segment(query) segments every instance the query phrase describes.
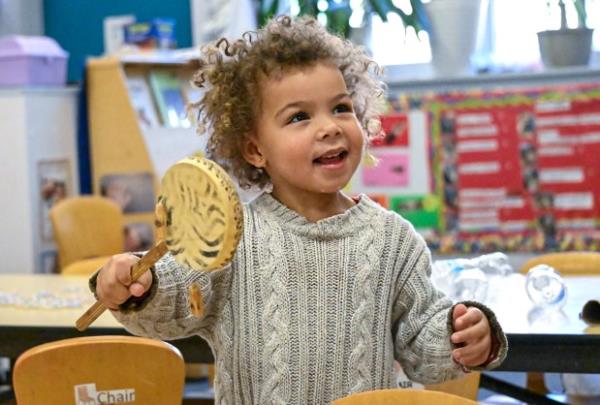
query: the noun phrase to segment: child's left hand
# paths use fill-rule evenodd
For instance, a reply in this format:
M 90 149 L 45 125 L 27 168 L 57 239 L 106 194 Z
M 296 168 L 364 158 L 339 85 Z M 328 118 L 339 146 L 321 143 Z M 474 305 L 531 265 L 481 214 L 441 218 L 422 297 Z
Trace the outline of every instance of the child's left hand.
M 473 367 L 482 365 L 488 360 L 492 346 L 492 342 L 490 326 L 487 318 L 481 310 L 475 307 L 468 307 L 463 304 L 457 304 L 453 309 L 453 324 L 454 332 L 451 336 L 451 342 L 460 346 L 460 347 L 452 351 L 452 355 L 455 361 L 464 366 Z

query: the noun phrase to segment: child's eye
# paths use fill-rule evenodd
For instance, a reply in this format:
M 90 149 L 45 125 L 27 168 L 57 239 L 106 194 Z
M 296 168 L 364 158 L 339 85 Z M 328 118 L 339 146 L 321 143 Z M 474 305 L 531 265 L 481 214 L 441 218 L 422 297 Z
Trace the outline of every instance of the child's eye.
M 309 117 L 307 113 L 303 112 L 297 112 L 290 117 L 287 122 L 288 124 L 293 123 L 294 123 L 309 119 Z
M 336 107 L 334 109 L 334 113 L 342 113 L 353 112 L 353 109 L 351 104 L 349 103 L 343 103 L 336 105 Z

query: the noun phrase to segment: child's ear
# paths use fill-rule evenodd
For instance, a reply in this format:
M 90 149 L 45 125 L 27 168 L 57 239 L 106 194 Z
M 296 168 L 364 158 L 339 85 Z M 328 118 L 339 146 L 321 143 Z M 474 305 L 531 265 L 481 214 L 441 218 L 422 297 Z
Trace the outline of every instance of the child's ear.
M 258 168 L 264 167 L 265 163 L 264 157 L 261 152 L 259 144 L 255 135 L 249 135 L 244 137 L 242 148 L 242 154 L 245 160 L 250 164 Z

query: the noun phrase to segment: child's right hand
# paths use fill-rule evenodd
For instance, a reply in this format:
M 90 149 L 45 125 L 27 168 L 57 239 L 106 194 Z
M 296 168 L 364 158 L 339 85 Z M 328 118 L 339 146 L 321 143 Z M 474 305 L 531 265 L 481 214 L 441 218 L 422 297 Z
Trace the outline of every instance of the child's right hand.
M 96 283 L 96 294 L 106 307 L 112 310 L 117 310 L 119 305 L 125 302 L 131 296 L 140 297 L 151 287 L 152 281 L 151 271 L 147 271 L 133 283 L 131 279 L 131 266 L 137 262 L 139 258 L 129 253 L 125 253 L 112 256 L 110 260 L 103 266 L 98 275 Z

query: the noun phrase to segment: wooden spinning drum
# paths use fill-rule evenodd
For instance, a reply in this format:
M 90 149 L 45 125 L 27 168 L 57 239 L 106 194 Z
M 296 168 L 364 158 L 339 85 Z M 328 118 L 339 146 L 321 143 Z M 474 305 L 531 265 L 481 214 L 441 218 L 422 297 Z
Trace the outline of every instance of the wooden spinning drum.
M 136 280 L 156 263 L 168 250 L 179 263 L 193 270 L 208 271 L 220 268 L 227 264 L 233 257 L 242 233 L 243 221 L 242 207 L 234 185 L 227 173 L 216 163 L 198 156 L 193 156 L 182 160 L 169 168 L 162 180 L 162 189 L 156 209 L 156 220 L 158 243 L 131 267 L 132 282 Z M 106 308 L 101 301 L 97 301 L 76 322 L 77 330 L 84 331 Z M 190 301 L 193 312 L 198 315 L 202 312 L 203 302 L 199 292 L 193 286 L 190 292 Z

